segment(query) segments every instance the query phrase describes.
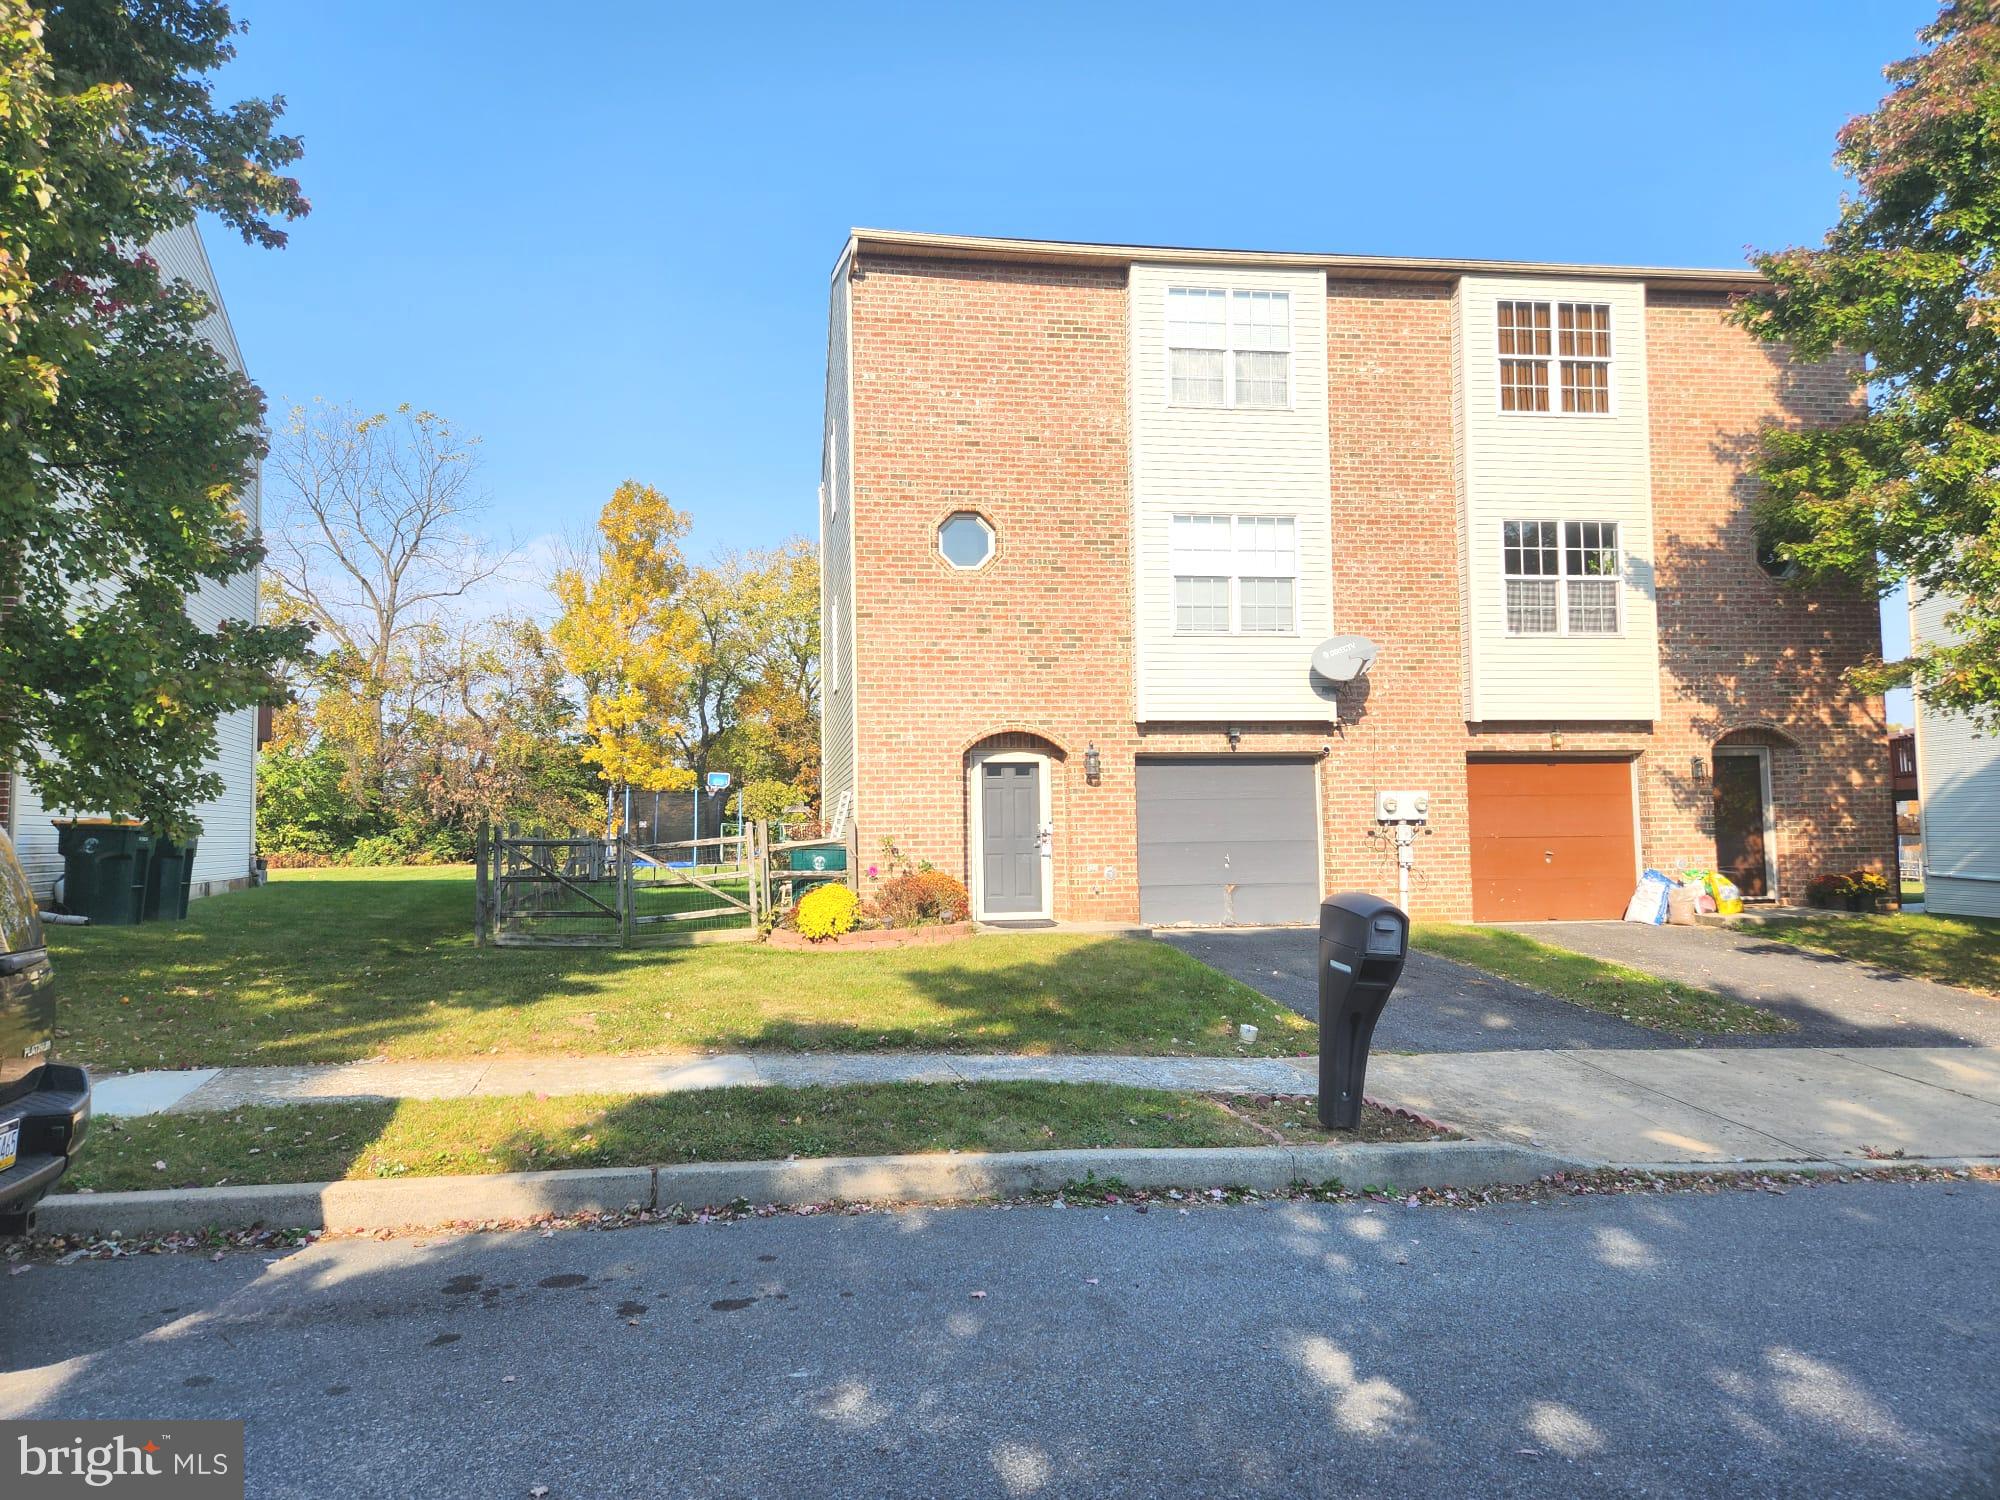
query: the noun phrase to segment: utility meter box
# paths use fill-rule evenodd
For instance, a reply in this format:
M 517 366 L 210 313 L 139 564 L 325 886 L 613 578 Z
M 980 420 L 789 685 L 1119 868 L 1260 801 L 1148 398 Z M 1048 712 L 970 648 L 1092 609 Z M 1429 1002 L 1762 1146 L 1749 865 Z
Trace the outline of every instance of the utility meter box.
M 1375 819 L 1381 823 L 1427 823 L 1430 807 L 1430 793 L 1420 790 L 1389 790 L 1376 792 Z

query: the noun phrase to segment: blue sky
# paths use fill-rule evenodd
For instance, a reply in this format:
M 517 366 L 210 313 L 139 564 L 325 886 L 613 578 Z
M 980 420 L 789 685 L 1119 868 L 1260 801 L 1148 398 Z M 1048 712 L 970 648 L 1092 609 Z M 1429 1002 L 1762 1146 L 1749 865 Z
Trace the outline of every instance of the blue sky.
M 1911 52 L 1929 0 L 1816 3 L 1302 5 L 1257 12 L 1174 4 L 730 6 L 236 0 L 252 29 L 220 87 L 227 94 L 283 92 L 308 153 L 298 169 L 315 209 L 275 255 L 209 235 L 240 342 L 274 403 L 320 396 L 375 407 L 411 400 L 480 435 L 496 527 L 528 542 L 586 523 L 622 477 L 656 483 L 694 516 L 693 551 L 765 544 L 814 528 L 827 276 L 850 225 L 1168 244 L 1643 263 L 1740 264 L 1746 249 L 1817 239 L 1835 211 L 1842 182 L 1829 163 L 1835 129 L 1882 95 L 1881 66 Z

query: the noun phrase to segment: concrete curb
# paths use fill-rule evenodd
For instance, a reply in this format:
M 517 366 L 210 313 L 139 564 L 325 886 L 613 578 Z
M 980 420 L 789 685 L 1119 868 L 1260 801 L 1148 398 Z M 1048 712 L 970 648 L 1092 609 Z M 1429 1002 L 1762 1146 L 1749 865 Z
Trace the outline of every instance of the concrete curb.
M 1246 1188 L 1273 1192 L 1336 1178 L 1349 1187 L 1476 1187 L 1525 1182 L 1581 1165 L 1541 1149 L 1474 1141 L 1288 1147 L 1083 1149 L 770 1161 L 64 1195 L 43 1200 L 38 1233 L 136 1236 L 253 1227 L 347 1230 L 416 1229 L 577 1213 L 718 1206 L 741 1199 L 758 1204 L 796 1205 L 834 1200 L 931 1203 L 1051 1191 L 1092 1176 L 1147 1188 Z

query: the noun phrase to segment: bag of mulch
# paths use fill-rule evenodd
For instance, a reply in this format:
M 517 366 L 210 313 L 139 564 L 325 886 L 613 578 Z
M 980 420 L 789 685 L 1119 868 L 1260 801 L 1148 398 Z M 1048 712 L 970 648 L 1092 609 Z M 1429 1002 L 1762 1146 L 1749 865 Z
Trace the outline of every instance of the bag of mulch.
M 1697 889 L 1682 883 L 1668 888 L 1667 894 L 1667 925 L 1697 925 Z
M 1623 920 L 1662 926 L 1666 921 L 1668 892 L 1675 882 L 1658 870 L 1647 869 L 1643 875 L 1625 911 Z

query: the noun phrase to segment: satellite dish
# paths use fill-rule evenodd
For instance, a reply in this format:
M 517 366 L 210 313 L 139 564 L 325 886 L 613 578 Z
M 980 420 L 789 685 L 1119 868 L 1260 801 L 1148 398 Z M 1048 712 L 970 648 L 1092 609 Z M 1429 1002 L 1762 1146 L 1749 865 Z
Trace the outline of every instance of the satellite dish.
M 1378 647 L 1366 637 L 1356 635 L 1339 635 L 1326 640 L 1313 651 L 1312 669 L 1321 676 L 1335 683 L 1349 683 L 1366 674 L 1378 654 Z

